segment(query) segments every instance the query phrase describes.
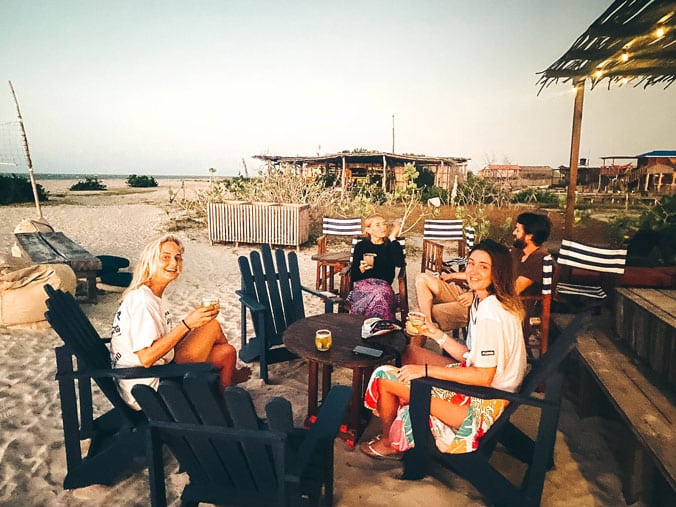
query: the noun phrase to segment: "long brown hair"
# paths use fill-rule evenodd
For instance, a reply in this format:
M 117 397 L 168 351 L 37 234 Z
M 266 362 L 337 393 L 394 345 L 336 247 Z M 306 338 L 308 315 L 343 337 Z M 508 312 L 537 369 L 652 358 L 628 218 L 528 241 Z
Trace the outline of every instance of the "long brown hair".
M 495 295 L 498 300 L 506 310 L 517 315 L 522 321 L 525 317 L 525 310 L 522 302 L 516 292 L 513 274 L 513 268 L 512 259 L 509 250 L 504 246 L 490 239 L 486 239 L 474 246 L 470 253 L 479 250 L 486 252 L 490 256 L 492 265 L 491 272 L 491 284 L 488 288 L 489 293 Z

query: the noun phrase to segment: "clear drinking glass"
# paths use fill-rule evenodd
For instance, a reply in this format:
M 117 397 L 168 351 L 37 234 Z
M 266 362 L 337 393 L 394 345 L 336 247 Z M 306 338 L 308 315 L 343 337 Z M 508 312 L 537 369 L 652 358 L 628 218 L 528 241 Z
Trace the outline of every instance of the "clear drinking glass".
M 315 338 L 315 345 L 318 351 L 327 351 L 331 348 L 332 342 L 332 335 L 330 330 L 326 329 L 321 329 L 316 331 Z
M 408 312 L 408 317 L 406 325 L 406 332 L 410 335 L 414 336 L 420 334 L 421 332 L 420 328 L 425 324 L 425 314 L 421 312 L 416 311 Z

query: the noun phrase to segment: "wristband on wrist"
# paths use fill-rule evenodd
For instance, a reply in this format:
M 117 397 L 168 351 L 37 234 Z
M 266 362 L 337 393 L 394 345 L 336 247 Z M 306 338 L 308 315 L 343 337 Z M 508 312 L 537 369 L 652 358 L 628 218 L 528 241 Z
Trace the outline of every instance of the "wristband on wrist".
M 439 340 L 436 340 L 438 345 L 441 346 L 445 345 L 443 344 L 448 340 L 448 336 L 445 332 Z
M 187 324 L 183 318 L 181 321 L 181 323 L 188 329 L 186 330 L 191 331 L 192 328 L 189 326 Z

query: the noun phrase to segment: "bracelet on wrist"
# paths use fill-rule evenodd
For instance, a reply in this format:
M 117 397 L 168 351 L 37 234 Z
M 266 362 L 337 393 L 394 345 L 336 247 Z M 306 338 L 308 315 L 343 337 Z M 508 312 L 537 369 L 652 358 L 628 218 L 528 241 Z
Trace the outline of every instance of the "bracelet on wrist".
M 440 347 L 444 345 L 444 344 L 448 339 L 448 335 L 445 333 L 443 333 L 442 337 L 438 340 L 436 340 L 437 343 Z
M 189 326 L 188 326 L 184 319 L 182 319 L 181 322 L 186 328 L 189 332 L 190 331 L 193 329 Z

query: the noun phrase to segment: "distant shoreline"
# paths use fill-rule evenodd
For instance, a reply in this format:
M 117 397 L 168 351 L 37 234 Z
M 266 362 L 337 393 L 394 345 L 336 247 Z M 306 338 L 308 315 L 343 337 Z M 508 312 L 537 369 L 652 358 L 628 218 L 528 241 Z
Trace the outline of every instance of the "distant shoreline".
M 41 173 L 35 172 L 34 175 L 37 182 L 41 180 L 75 180 L 84 179 L 88 177 L 95 177 L 101 180 L 112 179 L 121 179 L 125 180 L 132 174 L 139 176 L 148 176 L 156 179 L 195 180 L 207 180 L 211 178 L 218 179 L 232 178 L 237 177 L 232 175 L 222 176 L 217 174 L 213 175 L 170 175 L 166 174 L 160 175 L 151 175 L 137 173 L 123 174 L 108 174 L 86 173 Z M 28 171 L 12 171 L 10 172 L 0 172 L 0 175 L 8 175 L 15 174 L 18 176 L 24 176 L 28 177 Z

